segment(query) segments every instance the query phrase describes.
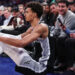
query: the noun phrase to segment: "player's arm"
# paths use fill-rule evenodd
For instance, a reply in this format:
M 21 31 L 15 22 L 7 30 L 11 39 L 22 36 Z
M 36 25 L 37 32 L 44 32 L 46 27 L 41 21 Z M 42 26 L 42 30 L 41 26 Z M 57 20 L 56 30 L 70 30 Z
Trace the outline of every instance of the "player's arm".
M 18 47 L 23 47 L 27 45 L 37 39 L 42 33 L 42 27 L 38 28 L 36 29 L 38 30 L 35 30 L 31 33 L 25 36 L 21 39 L 15 39 L 3 37 L 0 37 L 0 41 L 1 41 L 10 45 Z

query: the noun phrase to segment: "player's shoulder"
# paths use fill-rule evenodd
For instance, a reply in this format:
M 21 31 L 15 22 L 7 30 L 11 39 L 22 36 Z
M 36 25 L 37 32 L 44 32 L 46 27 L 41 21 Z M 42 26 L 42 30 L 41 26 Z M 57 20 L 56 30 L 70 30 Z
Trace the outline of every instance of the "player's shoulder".
M 48 28 L 48 25 L 45 23 L 40 23 L 39 27 L 40 26 L 44 28 Z

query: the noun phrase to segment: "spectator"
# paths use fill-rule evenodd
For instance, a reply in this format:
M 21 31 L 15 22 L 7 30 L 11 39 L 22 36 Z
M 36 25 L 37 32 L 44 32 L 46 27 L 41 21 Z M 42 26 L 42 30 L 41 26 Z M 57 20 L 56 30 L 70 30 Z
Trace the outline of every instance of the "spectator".
M 26 25 L 30 24 L 29 23 L 25 21 L 24 12 L 25 7 L 24 6 L 23 4 L 19 4 L 18 6 L 20 14 L 18 15 L 21 16 L 21 17 L 24 21 L 25 26 Z
M 75 12 L 75 1 L 74 1 L 70 3 L 71 7 L 70 5 L 70 9 L 74 14 Z
M 25 9 L 23 4 L 19 4 L 18 6 L 19 10 L 20 13 L 24 14 L 24 9 Z
M 17 23 L 15 26 L 13 22 L 14 28 L 23 26 L 24 24 L 24 20 L 25 19 L 21 18 L 19 10 L 17 6 L 14 6 L 12 10 L 12 14 L 14 18 L 13 21 L 15 19 Z
M 51 72 L 53 71 L 54 73 L 54 69 L 55 57 L 55 38 L 53 37 L 53 33 L 55 26 L 56 19 L 58 15 L 57 7 L 56 3 L 51 3 L 50 6 L 50 18 L 49 23 L 50 21 L 49 28 L 50 31 L 49 38 L 50 43 L 49 41 L 50 45 L 51 51 L 50 49 L 51 53 L 49 61 L 49 66 L 50 64 L 48 71 Z
M 56 3 L 51 3 L 50 6 L 50 15 L 52 15 L 52 17 L 50 19 L 50 23 L 53 23 L 49 25 L 51 26 L 55 26 L 56 19 L 58 15 L 58 11 Z
M 4 20 L 3 25 L 3 26 L 7 26 L 9 22 L 12 17 L 11 11 L 10 13 L 9 10 L 6 8 L 8 7 L 4 8 L 4 15 L 6 19 Z
M 43 14 L 41 18 L 41 21 L 44 21 L 49 27 L 49 22 L 50 18 L 49 13 L 50 11 L 48 3 L 44 2 L 42 3 L 43 9 Z

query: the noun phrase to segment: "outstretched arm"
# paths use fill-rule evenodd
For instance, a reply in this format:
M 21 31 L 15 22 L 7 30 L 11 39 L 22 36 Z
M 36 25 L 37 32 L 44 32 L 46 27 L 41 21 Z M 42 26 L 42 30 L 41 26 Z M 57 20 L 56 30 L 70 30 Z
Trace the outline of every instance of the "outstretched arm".
M 19 47 L 23 47 L 27 45 L 35 40 L 39 37 L 40 37 L 41 33 L 42 35 L 43 29 L 44 28 L 40 27 L 36 29 L 35 29 L 30 33 L 25 36 L 22 37 L 22 39 L 15 39 L 11 38 L 3 37 L 0 36 L 0 41 L 8 44 L 14 46 Z
M 8 44 L 11 45 L 18 47 L 23 47 L 37 39 L 40 35 L 39 33 L 31 33 L 33 34 L 28 34 L 28 35 L 21 39 L 16 39 L 4 37 L 0 37 L 0 41 Z M 33 35 L 34 35 L 34 36 L 33 37 Z

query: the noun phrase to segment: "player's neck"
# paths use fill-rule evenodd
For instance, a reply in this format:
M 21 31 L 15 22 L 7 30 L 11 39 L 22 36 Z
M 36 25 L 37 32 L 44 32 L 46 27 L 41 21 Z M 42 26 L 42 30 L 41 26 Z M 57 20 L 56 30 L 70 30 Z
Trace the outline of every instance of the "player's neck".
M 31 22 L 31 26 L 34 27 L 39 24 L 40 19 L 35 19 Z

